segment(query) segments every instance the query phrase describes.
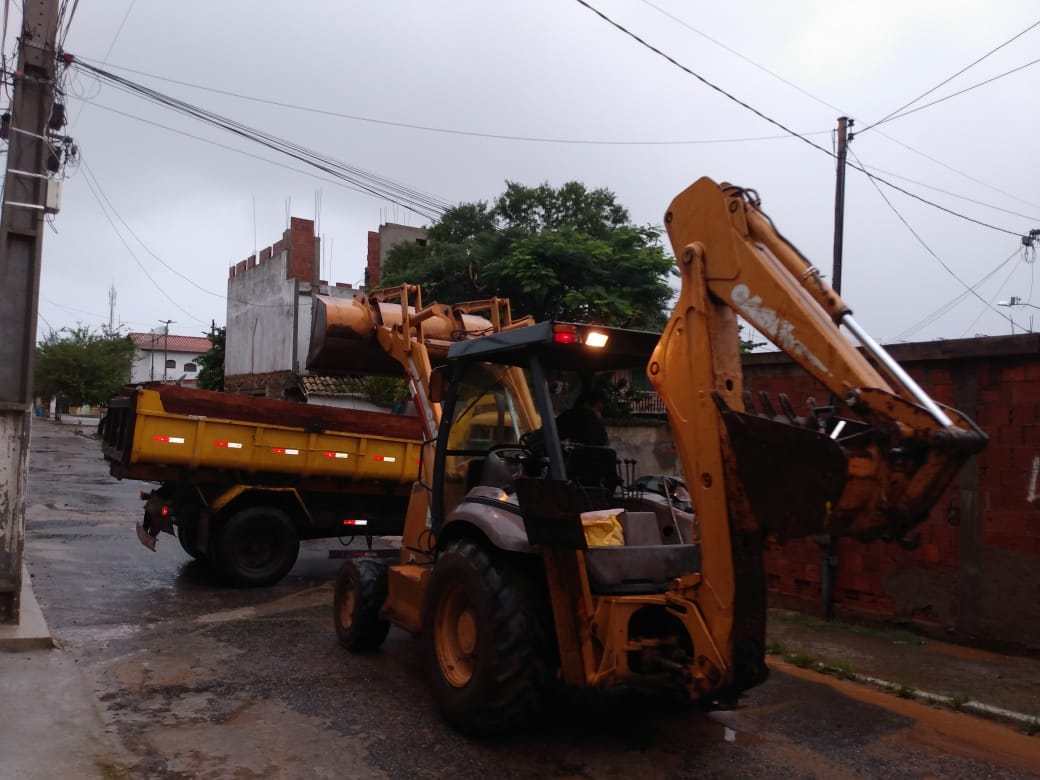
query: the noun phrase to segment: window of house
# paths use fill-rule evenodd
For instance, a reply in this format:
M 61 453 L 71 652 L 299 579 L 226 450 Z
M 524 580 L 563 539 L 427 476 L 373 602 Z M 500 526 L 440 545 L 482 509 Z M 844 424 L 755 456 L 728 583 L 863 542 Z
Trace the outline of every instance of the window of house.
M 196 372 L 197 368 L 195 363 L 188 362 L 184 364 L 183 370 L 186 372 Z
M 423 238 L 417 238 L 416 240 L 415 238 L 415 243 L 420 246 L 426 246 L 427 244 L 427 239 Z
M 173 359 L 167 359 L 166 362 L 166 368 L 169 369 L 175 369 L 176 367 L 176 361 Z

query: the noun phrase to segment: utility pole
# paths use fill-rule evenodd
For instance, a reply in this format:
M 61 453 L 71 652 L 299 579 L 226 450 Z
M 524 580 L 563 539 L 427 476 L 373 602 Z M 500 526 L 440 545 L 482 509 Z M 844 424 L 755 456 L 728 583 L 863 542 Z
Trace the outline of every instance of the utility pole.
M 853 120 L 843 116 L 838 119 L 837 138 L 837 158 L 834 227 L 832 287 L 840 296 L 842 287 L 842 269 L 843 249 L 845 182 L 847 151 L 849 136 L 848 130 L 853 124 Z
M 115 314 L 116 310 L 117 292 L 114 283 L 110 285 L 110 289 L 108 294 L 109 302 L 109 331 L 114 333 L 116 329 L 116 318 Z
M 56 60 L 55 47 L 58 0 L 25 0 L 16 71 L 13 75 L 14 83 L 10 117 L 6 122 L 8 145 L 2 209 L 0 218 L 0 335 L 0 484 L 0 623 L 19 622 L 25 528 L 25 512 L 31 414 L 33 399 L 32 366 L 35 349 L 43 233 L 49 181 L 46 170 L 49 158 L 48 131 L 54 113 Z
M 842 287 L 842 269 L 844 225 L 845 179 L 849 129 L 854 121 L 844 116 L 838 118 L 836 155 L 837 161 L 834 212 L 833 259 L 832 272 L 832 287 L 840 296 Z M 816 537 L 822 551 L 821 574 L 821 610 L 826 620 L 831 620 L 834 614 L 833 597 L 838 568 L 838 559 L 837 548 L 834 536 L 827 534 Z
M 168 340 L 169 336 L 169 325 L 175 322 L 171 320 L 160 320 L 160 323 L 164 325 L 164 347 L 163 370 L 163 382 L 167 381 Z

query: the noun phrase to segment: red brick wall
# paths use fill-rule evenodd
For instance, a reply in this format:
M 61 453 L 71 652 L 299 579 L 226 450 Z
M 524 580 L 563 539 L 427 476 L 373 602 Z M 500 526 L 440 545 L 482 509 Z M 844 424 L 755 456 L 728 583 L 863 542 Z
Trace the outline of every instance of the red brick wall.
M 991 438 L 987 449 L 967 466 L 918 530 L 918 547 L 909 550 L 895 543 L 862 543 L 845 539 L 838 543 L 834 604 L 839 614 L 901 619 L 971 638 L 1040 647 L 1040 505 L 1034 505 L 1040 450 L 1040 336 L 1025 335 L 892 346 L 891 352 L 936 400 L 966 411 Z M 820 611 L 822 551 L 812 540 L 797 540 L 769 548 L 766 561 L 769 590 L 774 603 L 813 612 Z M 752 392 L 786 393 L 801 413 L 808 395 L 825 404 L 829 394 L 783 357 L 772 355 L 750 355 L 745 362 L 745 383 Z
M 319 280 L 319 270 L 315 261 L 315 248 L 314 221 L 305 219 L 292 217 L 290 221 L 289 239 L 289 253 L 287 271 L 287 277 L 316 284 Z
M 367 262 L 365 276 L 365 285 L 368 290 L 378 289 L 381 281 L 380 238 L 378 231 L 369 231 L 367 238 Z

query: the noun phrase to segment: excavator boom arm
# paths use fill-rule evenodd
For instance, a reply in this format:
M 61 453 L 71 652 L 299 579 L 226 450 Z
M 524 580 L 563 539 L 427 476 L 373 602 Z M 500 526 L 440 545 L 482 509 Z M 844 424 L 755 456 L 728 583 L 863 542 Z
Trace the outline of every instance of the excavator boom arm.
M 648 375 L 666 405 L 676 445 L 701 526 L 704 594 L 698 602 L 714 639 L 732 660 L 729 679 L 737 690 L 756 684 L 764 675 L 765 584 L 762 551 L 767 534 L 787 538 L 826 533 L 851 535 L 863 539 L 901 537 L 922 520 L 966 459 L 983 447 L 986 437 L 964 415 L 935 403 L 858 325 L 844 301 L 760 210 L 757 196 L 751 191 L 701 178 L 674 199 L 664 219 L 683 281 L 679 299 L 648 365 Z M 814 408 L 799 416 L 788 399 L 780 397 L 781 414 L 767 400 L 764 416 L 746 405 L 737 335 L 739 314 L 818 381 L 851 418 Z M 861 353 L 839 329 L 844 324 L 864 347 Z

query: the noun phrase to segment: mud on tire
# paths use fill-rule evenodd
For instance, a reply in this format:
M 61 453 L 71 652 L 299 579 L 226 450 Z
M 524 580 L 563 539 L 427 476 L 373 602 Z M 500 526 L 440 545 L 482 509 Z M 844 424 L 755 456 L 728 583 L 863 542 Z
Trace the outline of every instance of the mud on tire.
M 462 732 L 476 736 L 492 736 L 528 726 L 541 709 L 550 683 L 551 652 L 547 645 L 542 605 L 534 579 L 510 558 L 466 539 L 450 543 L 440 554 L 432 572 L 424 614 L 423 635 L 435 699 L 446 719 Z
M 387 567 L 384 561 L 370 559 L 345 562 L 337 577 L 335 588 L 333 610 L 334 625 L 340 644 L 349 651 L 355 653 L 370 652 L 379 648 L 385 639 L 390 627 L 390 623 L 380 617 L 380 611 L 387 597 Z

